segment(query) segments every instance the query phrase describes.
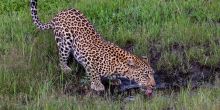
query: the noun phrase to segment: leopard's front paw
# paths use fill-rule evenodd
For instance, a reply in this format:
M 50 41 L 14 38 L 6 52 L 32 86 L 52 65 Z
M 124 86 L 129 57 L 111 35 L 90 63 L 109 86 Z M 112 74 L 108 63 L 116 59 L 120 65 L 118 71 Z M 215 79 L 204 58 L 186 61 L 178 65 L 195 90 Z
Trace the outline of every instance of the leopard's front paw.
M 104 85 L 100 82 L 91 82 L 91 89 L 92 89 L 96 91 L 104 91 L 105 89 Z
M 72 70 L 69 66 L 62 64 L 60 64 L 61 69 L 64 73 L 68 73 L 72 71 Z

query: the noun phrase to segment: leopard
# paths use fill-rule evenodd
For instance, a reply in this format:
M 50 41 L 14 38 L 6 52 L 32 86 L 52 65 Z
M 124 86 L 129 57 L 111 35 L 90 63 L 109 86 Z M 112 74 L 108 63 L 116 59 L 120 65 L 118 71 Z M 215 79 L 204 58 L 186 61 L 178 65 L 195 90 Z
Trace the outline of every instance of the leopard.
M 37 5 L 37 0 L 30 0 L 30 7 L 32 20 L 36 27 L 40 30 L 47 30 L 49 29 L 53 31 L 54 36 L 57 47 L 59 59 L 59 65 L 62 71 L 66 72 L 70 72 L 72 70 L 68 64 L 68 59 L 71 53 L 74 58 L 84 69 L 89 78 L 90 84 L 90 89 L 97 91 L 105 91 L 105 87 L 101 82 L 101 78 L 116 75 L 122 77 L 128 78 L 130 80 L 134 80 L 141 88 L 145 90 L 152 91 L 155 87 L 154 71 L 150 64 L 148 60 L 139 56 L 135 55 L 130 52 L 123 49 L 111 42 L 104 39 L 101 34 L 97 32 L 95 28 L 82 12 L 74 8 L 65 9 L 61 11 L 53 17 L 50 21 L 46 23 L 42 23 L 38 16 Z

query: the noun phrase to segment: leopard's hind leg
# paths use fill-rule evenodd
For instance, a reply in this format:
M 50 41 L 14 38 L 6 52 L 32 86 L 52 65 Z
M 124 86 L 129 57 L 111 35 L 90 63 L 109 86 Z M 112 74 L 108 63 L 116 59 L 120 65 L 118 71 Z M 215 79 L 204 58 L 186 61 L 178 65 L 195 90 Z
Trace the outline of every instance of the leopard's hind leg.
M 73 71 L 71 69 L 67 64 L 68 57 L 69 57 L 71 52 L 72 46 L 69 40 L 62 36 L 62 37 L 55 35 L 55 38 L 57 43 L 59 54 L 59 64 L 61 68 L 62 71 L 66 73 L 69 72 Z

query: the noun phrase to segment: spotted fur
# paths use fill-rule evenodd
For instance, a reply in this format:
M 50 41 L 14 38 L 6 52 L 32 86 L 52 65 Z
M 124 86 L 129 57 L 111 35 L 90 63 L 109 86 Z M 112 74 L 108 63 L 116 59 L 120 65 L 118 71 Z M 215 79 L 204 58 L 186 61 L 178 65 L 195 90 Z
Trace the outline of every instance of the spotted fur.
M 71 71 L 70 67 L 67 64 L 67 60 L 70 54 L 73 54 L 74 58 L 85 68 L 86 72 L 90 77 L 91 83 L 91 89 L 98 91 L 103 91 L 104 87 L 101 81 L 101 77 L 104 77 L 114 75 L 118 75 L 122 77 L 126 77 L 137 82 L 145 88 L 152 88 L 155 84 L 153 75 L 154 71 L 149 64 L 145 59 L 138 57 L 120 48 L 116 45 L 103 39 L 101 35 L 97 32 L 93 26 L 82 13 L 78 10 L 74 9 L 70 9 L 62 11 L 55 16 L 49 23 L 43 24 L 39 19 L 37 15 L 37 0 L 30 0 L 31 6 L 31 15 L 34 23 L 39 29 L 43 30 L 48 29 L 52 29 L 56 40 L 59 52 L 59 57 L 61 69 L 64 71 Z

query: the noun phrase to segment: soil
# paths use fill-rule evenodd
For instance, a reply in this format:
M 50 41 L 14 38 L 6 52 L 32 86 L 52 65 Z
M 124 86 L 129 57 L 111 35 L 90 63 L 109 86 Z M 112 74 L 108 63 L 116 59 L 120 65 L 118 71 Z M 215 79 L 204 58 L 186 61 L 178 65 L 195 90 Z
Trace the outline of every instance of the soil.
M 178 65 L 171 70 L 163 69 L 159 69 L 155 66 L 153 67 L 155 70 L 155 79 L 157 83 L 157 89 L 178 89 L 189 86 L 189 84 L 192 88 L 196 88 L 201 86 L 206 83 L 214 84 L 215 80 L 215 76 L 219 74 L 217 73 L 220 73 L 220 66 L 219 66 L 213 67 L 208 65 L 204 65 L 196 61 L 192 61 L 190 62 L 183 62 L 182 61 L 183 65 Z M 163 49 L 159 48 L 158 47 L 159 43 L 155 43 L 155 42 L 151 45 L 151 49 L 149 50 L 150 58 L 151 65 L 157 65 L 163 51 Z M 169 46 L 169 51 L 175 54 L 179 57 L 184 59 L 185 55 L 184 51 L 191 47 L 186 47 L 183 45 L 179 43 L 173 43 L 173 44 Z M 206 44 L 202 46 L 209 47 L 209 43 L 204 43 Z M 206 56 L 210 55 L 208 53 L 210 52 L 205 52 L 207 53 Z M 184 70 L 182 69 L 183 67 L 184 69 Z M 220 65 L 220 61 L 219 64 Z

